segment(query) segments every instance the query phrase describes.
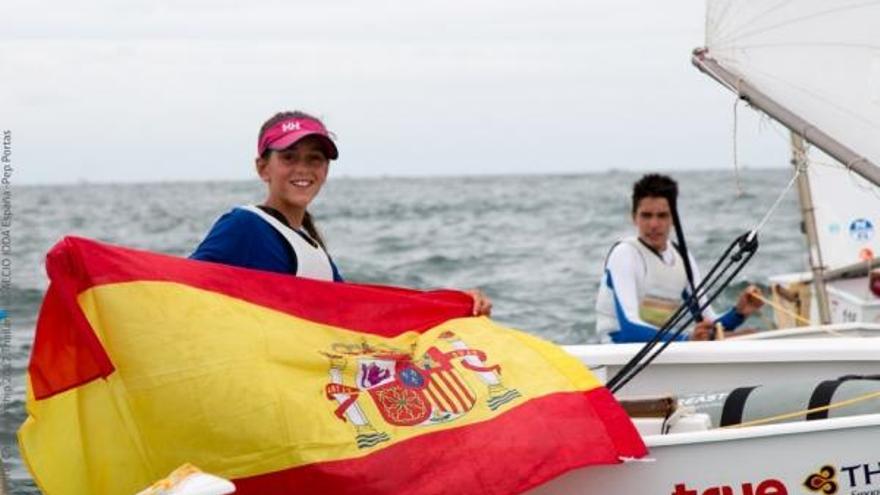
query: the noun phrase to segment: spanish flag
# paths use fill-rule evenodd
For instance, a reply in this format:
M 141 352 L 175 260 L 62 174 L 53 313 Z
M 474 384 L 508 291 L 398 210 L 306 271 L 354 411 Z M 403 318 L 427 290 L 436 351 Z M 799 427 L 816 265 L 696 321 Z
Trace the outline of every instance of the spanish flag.
M 522 332 L 504 328 L 483 317 L 469 317 L 471 298 L 457 291 L 424 292 L 394 288 L 323 282 L 116 247 L 70 236 L 59 242 L 46 257 L 50 284 L 40 312 L 30 364 L 26 420 L 18 433 L 22 454 L 37 484 L 45 494 L 134 494 L 186 462 L 233 481 L 239 494 L 519 493 L 574 468 L 645 455 L 646 450 L 632 424 L 608 391 L 576 360 L 553 345 Z

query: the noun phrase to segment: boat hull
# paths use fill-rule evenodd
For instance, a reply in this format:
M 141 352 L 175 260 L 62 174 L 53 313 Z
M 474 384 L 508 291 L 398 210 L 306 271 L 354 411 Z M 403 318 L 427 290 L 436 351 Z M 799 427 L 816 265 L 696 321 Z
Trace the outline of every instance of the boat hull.
M 585 468 L 572 471 L 533 490 L 534 495 L 580 494 L 663 495 L 759 495 L 822 494 L 872 495 L 880 493 L 880 413 L 854 416 L 737 428 L 710 429 L 662 435 L 642 433 L 650 451 L 648 458 L 615 465 Z M 670 393 L 683 394 L 728 389 L 749 385 L 762 385 L 825 380 L 853 374 L 880 375 L 880 339 L 841 338 L 821 339 L 674 343 L 649 367 L 622 390 L 621 396 Z M 612 377 L 642 345 L 571 346 L 566 349 L 604 378 Z
M 534 495 L 610 494 L 631 495 L 774 495 L 812 493 L 867 495 L 880 492 L 880 414 L 776 425 L 644 437 L 650 449 L 648 459 L 617 465 L 586 468 L 570 472 L 530 492 Z M 809 481 L 813 483 L 814 490 L 808 489 L 804 484 Z

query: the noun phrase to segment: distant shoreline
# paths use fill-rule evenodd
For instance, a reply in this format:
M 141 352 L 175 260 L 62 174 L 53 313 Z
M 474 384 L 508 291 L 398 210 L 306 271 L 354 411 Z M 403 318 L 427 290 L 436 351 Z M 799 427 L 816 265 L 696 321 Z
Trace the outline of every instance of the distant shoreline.
M 530 173 L 519 172 L 515 173 L 455 174 L 425 174 L 365 175 L 331 174 L 330 181 L 362 180 L 366 181 L 395 179 L 410 180 L 463 179 L 480 179 L 530 177 L 573 177 L 618 175 L 637 175 L 650 172 L 666 173 L 674 175 L 680 175 L 688 173 L 704 173 L 735 174 L 730 167 L 683 168 L 660 168 L 622 169 L 617 168 L 598 171 L 573 172 L 569 171 L 550 171 Z M 167 179 L 120 181 L 86 180 L 50 182 L 32 182 L 18 181 L 15 187 L 53 187 L 76 186 L 118 186 L 193 184 L 221 184 L 244 183 L 257 180 L 256 175 L 252 177 L 232 178 L 222 178 L 209 180 L 195 179 Z M 785 166 L 773 167 L 769 166 L 757 167 L 741 166 L 740 173 L 784 171 L 790 169 Z

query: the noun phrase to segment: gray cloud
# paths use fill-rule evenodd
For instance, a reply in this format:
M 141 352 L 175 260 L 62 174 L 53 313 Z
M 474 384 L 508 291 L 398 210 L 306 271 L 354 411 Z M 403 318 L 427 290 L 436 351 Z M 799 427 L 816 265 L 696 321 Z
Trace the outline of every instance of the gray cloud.
M 250 5 L 223 1 L 143 2 L 12 2 L 0 42 L 0 63 L 6 76 L 0 88 L 0 102 L 6 110 L 1 125 L 14 130 L 21 180 L 31 182 L 89 180 L 164 180 L 250 177 L 256 131 L 261 121 L 279 109 L 300 108 L 322 115 L 337 133 L 342 156 L 334 172 L 348 175 L 579 172 L 618 168 L 696 167 L 729 166 L 731 95 L 689 66 L 689 50 L 702 42 L 702 3 L 696 0 L 597 2 L 519 0 L 503 2 L 296 2 L 260 2 Z M 754 122 L 743 114 L 743 160 L 757 165 L 784 164 L 784 147 L 773 133 L 756 134 Z

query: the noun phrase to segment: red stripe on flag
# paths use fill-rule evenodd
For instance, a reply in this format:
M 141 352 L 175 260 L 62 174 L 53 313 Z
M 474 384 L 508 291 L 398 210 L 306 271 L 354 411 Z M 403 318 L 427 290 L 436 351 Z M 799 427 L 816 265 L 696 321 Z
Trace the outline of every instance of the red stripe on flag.
M 37 336 L 34 340 L 32 355 L 28 370 L 30 379 L 36 398 L 40 399 L 52 393 L 60 393 L 97 378 L 106 377 L 114 371 L 114 367 L 102 346 L 75 301 L 65 296 L 64 283 L 53 283 L 49 287 L 42 303 L 37 323 Z
M 408 331 L 424 331 L 452 318 L 471 316 L 472 298 L 463 292 L 446 290 L 425 292 L 399 288 L 317 281 L 286 275 L 193 260 L 114 246 L 76 237 L 65 237 L 54 246 L 47 256 L 46 267 L 51 282 L 49 294 L 58 300 L 45 300 L 38 323 L 28 372 L 35 378 L 33 390 L 38 400 L 88 382 L 97 377 L 110 375 L 113 365 L 78 306 L 77 297 L 81 292 L 100 285 L 136 281 L 167 281 L 223 294 L 311 321 L 349 330 L 389 337 Z
M 296 493 L 324 493 L 362 495 L 397 493 L 439 494 L 455 492 L 493 495 L 523 492 L 572 469 L 588 465 L 618 463 L 619 456 L 638 457 L 646 455 L 646 449 L 632 424 L 607 390 L 601 387 L 588 392 L 558 393 L 531 400 L 491 420 L 462 427 L 422 435 L 358 458 L 314 464 L 242 479 L 235 480 L 238 495 L 262 495 Z M 611 409 L 619 413 L 601 417 Z
M 92 287 L 112 283 L 136 281 L 164 281 L 175 282 L 232 296 L 309 320 L 356 331 L 391 337 L 406 331 L 426 330 L 451 318 L 471 316 L 472 298 L 464 292 L 449 290 L 427 291 L 363 284 L 325 282 L 275 273 L 195 260 L 115 246 L 77 237 L 66 237 L 54 246 L 47 256 L 47 270 L 52 279 L 62 277 L 76 282 L 77 293 Z

